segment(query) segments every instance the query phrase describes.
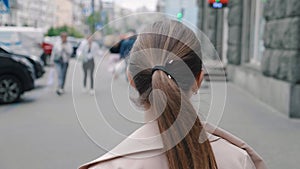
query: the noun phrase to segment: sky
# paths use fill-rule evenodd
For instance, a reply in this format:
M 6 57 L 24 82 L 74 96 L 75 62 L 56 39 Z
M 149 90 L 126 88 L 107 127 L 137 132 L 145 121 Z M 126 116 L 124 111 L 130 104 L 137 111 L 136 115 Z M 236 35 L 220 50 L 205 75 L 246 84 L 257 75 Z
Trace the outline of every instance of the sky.
M 133 10 L 137 10 L 136 9 L 144 6 L 148 8 L 149 10 L 153 11 L 157 10 L 156 9 L 157 0 L 103 0 L 106 1 L 114 1 L 115 3 L 116 4 L 125 8 L 126 8 Z

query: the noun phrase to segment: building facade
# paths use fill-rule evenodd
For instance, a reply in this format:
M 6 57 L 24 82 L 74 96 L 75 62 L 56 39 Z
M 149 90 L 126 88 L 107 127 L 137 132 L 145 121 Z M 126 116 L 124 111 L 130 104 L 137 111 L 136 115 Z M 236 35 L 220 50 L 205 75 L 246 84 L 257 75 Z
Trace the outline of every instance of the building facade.
M 54 24 L 54 18 L 53 16 L 55 11 L 55 7 L 53 3 L 53 1 L 43 0 L 11 0 L 10 3 L 10 13 L 1 14 L 0 19 L 1 17 L 0 24 L 3 26 L 7 25 L 12 26 L 27 26 L 43 28 L 47 28 Z
M 182 19 L 183 19 L 196 27 L 198 20 L 198 11 L 197 0 L 188 0 L 190 1 L 182 0 L 158 0 L 157 5 L 157 11 L 160 12 L 165 13 L 172 16 L 176 16 L 175 17 L 180 13 L 182 14 Z
M 55 18 L 54 27 L 65 26 L 63 25 L 72 26 L 73 24 L 73 2 L 70 0 L 54 0 L 55 10 Z
M 206 0 L 198 0 L 199 13 L 198 14 L 198 27 L 206 33 L 216 48 L 223 60 L 226 60 L 228 78 L 251 94 L 272 107 L 290 117 L 300 117 L 300 9 L 300 0 L 273 0 L 269 1 L 265 0 L 229 0 L 228 7 L 221 9 L 214 9 L 209 7 Z
M 10 0 L 10 13 L 0 13 L 0 26 L 28 26 L 33 27 L 42 28 L 46 30 L 52 27 L 56 27 L 65 25 L 72 26 L 76 27 L 79 31 L 84 32 L 84 29 L 86 29 L 84 11 L 83 10 L 84 4 L 88 4 L 90 7 L 90 2 L 81 0 L 56 0 L 52 1 L 46 0 Z

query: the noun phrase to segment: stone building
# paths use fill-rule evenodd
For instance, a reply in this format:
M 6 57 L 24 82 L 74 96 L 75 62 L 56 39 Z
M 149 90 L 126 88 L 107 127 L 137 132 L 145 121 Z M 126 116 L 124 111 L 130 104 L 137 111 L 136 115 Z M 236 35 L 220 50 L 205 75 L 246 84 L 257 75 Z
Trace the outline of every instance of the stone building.
M 70 0 L 62 0 L 64 1 L 58 0 L 54 0 L 55 9 L 55 13 L 54 17 L 55 17 L 54 27 L 65 26 L 63 25 L 72 26 L 73 24 L 73 2 Z
M 56 27 L 65 25 L 72 26 L 76 27 L 79 31 L 84 32 L 83 30 L 87 27 L 84 22 L 84 17 L 82 10 L 82 0 L 51 0 L 53 1 L 47 0 L 10 0 L 10 13 L 0 13 L 0 26 L 28 26 L 33 27 L 42 28 L 46 31 L 51 27 Z M 89 4 L 90 6 L 90 1 L 83 1 Z
M 199 13 L 198 14 L 198 27 L 207 34 L 219 53 L 226 65 L 227 69 L 228 78 L 242 88 L 251 94 L 272 107 L 290 117 L 300 117 L 300 9 L 300 0 L 294 0 L 229 0 L 228 7 L 221 9 L 214 9 L 209 7 L 206 0 L 198 0 Z
M 8 26 L 28 26 L 41 28 L 45 28 L 45 29 L 53 25 L 54 21 L 53 16 L 55 12 L 55 9 L 52 1 L 44 0 L 10 0 L 10 12 L 8 13 L 0 14 L 0 25 L 3 26 L 7 25 Z

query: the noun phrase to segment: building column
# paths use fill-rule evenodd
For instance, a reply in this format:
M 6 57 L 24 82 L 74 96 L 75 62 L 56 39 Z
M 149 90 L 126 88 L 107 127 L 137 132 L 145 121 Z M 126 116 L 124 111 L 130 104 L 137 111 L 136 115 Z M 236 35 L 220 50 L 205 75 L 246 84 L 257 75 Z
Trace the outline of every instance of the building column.
M 199 9 L 198 16 L 198 27 L 209 39 L 216 49 L 218 53 L 221 60 L 222 60 L 222 55 L 223 35 L 223 10 L 225 9 L 214 9 L 209 7 L 207 0 L 199 0 L 197 1 Z M 213 56 L 216 58 L 212 58 L 212 59 L 216 59 L 217 56 Z
M 249 54 L 250 44 L 250 33 L 251 9 L 251 1 L 247 0 L 246 1 L 244 0 L 243 3 L 242 18 L 242 22 L 241 47 L 241 63 L 245 63 L 249 62 L 250 58 Z
M 230 0 L 228 6 L 229 10 L 228 19 L 229 28 L 228 45 L 227 57 L 228 61 L 229 64 L 238 65 L 241 63 L 241 52 L 242 44 L 241 46 L 242 36 L 242 27 L 243 5 L 243 1 L 241 0 Z
M 292 117 L 300 117 L 300 49 L 300 0 L 290 0 L 286 1 L 278 0 L 273 0 L 265 2 L 264 15 L 266 19 L 266 24 L 264 32 L 264 40 L 265 50 L 262 61 L 262 71 L 265 76 L 273 77 L 273 78 L 285 81 L 291 84 L 290 107 L 289 115 Z

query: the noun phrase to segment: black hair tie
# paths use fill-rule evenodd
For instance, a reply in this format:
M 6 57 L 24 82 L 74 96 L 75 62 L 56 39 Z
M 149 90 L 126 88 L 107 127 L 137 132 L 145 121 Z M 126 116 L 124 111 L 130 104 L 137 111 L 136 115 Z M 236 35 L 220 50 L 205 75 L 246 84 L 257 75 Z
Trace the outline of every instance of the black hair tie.
M 165 66 L 154 66 L 152 69 L 152 76 L 153 74 L 156 70 L 160 70 L 163 71 L 166 75 L 167 73 L 168 78 L 173 79 L 175 79 L 167 72 L 169 71 L 167 71 Z

